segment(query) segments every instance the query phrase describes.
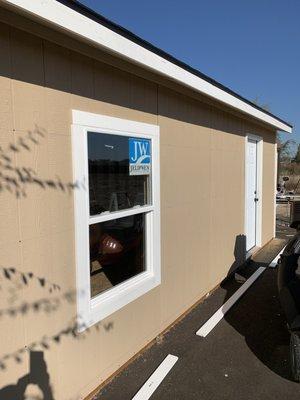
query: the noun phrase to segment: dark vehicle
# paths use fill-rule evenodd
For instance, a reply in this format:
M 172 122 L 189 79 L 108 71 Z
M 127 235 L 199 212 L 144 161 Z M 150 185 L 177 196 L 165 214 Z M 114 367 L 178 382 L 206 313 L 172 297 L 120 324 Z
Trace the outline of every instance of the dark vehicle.
M 280 302 L 286 317 L 288 328 L 291 334 L 290 341 L 290 358 L 292 374 L 295 381 L 300 382 L 300 257 L 300 202 L 295 200 L 292 204 L 291 213 L 291 227 L 297 229 L 297 234 L 290 241 L 287 245 L 278 263 L 278 286 Z

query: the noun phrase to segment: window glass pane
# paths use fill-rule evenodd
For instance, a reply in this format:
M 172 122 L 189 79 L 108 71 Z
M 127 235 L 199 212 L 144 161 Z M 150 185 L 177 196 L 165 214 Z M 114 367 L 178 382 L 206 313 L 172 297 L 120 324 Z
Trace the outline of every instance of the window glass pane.
M 90 215 L 94 215 L 108 211 L 110 212 L 127 209 L 140 205 L 140 206 L 151 204 L 150 182 L 151 166 L 151 140 L 147 139 L 130 138 L 126 136 L 100 133 L 88 132 L 89 183 L 90 207 Z
M 94 297 L 108 289 L 113 287 L 146 270 L 145 251 L 145 214 L 137 214 L 137 215 L 121 218 L 101 223 L 90 225 L 89 237 L 90 241 L 90 266 L 91 288 L 91 296 Z

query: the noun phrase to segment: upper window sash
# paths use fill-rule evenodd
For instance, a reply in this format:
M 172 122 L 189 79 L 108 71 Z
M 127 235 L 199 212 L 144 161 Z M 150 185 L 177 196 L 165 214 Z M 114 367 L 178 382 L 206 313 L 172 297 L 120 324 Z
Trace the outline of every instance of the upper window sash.
M 87 131 L 88 174 L 89 200 L 90 216 L 92 217 L 114 212 L 152 205 L 152 138 L 142 138 L 135 136 L 125 136 L 121 134 L 116 135 L 108 134 L 98 130 Z

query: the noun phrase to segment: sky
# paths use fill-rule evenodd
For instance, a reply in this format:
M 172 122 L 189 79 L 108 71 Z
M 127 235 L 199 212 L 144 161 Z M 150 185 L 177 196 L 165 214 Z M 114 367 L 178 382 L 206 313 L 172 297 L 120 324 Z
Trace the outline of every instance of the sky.
M 266 105 L 272 113 L 295 126 L 293 135 L 283 134 L 282 139 L 293 139 L 300 143 L 300 0 L 187 0 L 183 1 L 159 0 L 81 0 L 82 3 L 155 45 L 213 78 L 250 100 L 255 100 L 261 105 Z

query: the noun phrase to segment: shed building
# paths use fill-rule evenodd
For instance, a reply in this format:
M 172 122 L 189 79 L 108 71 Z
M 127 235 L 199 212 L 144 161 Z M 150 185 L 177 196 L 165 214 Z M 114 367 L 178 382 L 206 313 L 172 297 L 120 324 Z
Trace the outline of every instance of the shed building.
M 1 279 L 1 353 L 0 358 L 1 390 L 7 390 L 9 384 L 20 388 L 24 378 L 34 381 L 38 370 L 46 390 L 57 400 L 85 398 L 238 267 L 253 252 L 271 240 L 275 234 L 276 134 L 277 130 L 291 132 L 292 126 L 220 84 L 76 2 L 69 0 L 2 0 L 0 4 L 0 124 L 1 240 L 0 249 Z

